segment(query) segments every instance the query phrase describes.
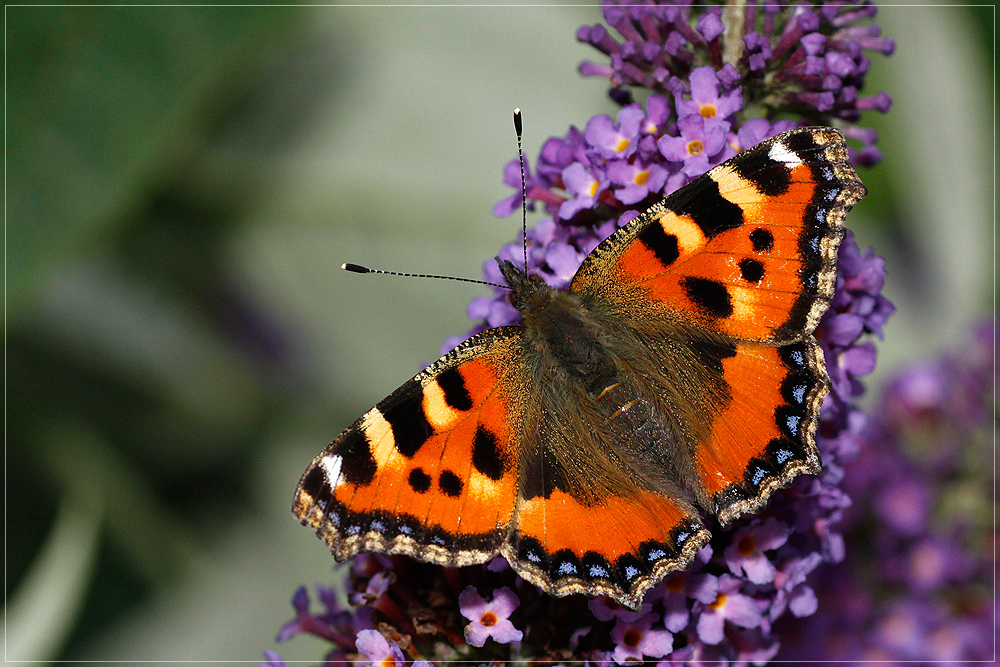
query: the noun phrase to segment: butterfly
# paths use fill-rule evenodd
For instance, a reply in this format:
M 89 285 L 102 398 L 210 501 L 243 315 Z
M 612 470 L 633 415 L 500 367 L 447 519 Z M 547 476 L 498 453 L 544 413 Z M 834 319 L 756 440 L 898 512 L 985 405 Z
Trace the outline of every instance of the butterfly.
M 339 435 L 307 468 L 296 490 L 292 513 L 325 540 L 339 561 L 363 551 L 403 554 L 443 566 L 467 566 L 503 555 L 520 576 L 552 594 L 606 595 L 633 609 L 666 574 L 686 568 L 709 537 L 712 517 L 722 524 L 763 507 L 772 493 L 801 474 L 822 472 L 815 436 L 819 410 L 829 384 L 822 351 L 812 333 L 833 297 L 844 217 L 867 192 L 850 164 L 843 136 L 832 128 L 792 129 L 735 156 L 656 204 L 599 244 L 585 259 L 566 290 L 556 289 L 511 262 L 497 260 L 523 324 L 489 329 L 470 338 L 398 388 Z

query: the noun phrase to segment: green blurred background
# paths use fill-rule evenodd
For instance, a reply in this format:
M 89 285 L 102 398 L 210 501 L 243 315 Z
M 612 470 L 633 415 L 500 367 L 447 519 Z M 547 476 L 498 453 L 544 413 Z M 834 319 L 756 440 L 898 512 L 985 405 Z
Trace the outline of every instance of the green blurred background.
M 601 80 L 580 78 L 575 65 L 600 54 L 574 40 L 577 26 L 601 20 L 597 7 L 356 7 L 6 6 L 6 659 L 256 661 L 291 614 L 289 599 L 298 584 L 333 581 L 333 557 L 289 512 L 292 491 L 307 462 L 351 421 L 437 355 L 442 340 L 470 327 L 463 307 L 483 289 L 456 283 L 358 276 L 338 270 L 343 260 L 398 270 L 478 277 L 482 263 L 518 233 L 517 219 L 493 220 L 489 208 L 510 191 L 501 184 L 502 165 L 516 153 L 510 111 L 524 109 L 526 154 L 533 160 L 545 139 L 612 107 Z M 896 101 L 888 116 L 864 119 L 880 131 L 884 163 L 861 173 L 871 192 L 850 217 L 860 243 L 887 257 L 889 296 L 897 305 L 872 385 L 901 364 L 961 340 L 968 324 L 993 310 L 994 7 L 883 7 L 879 22 L 899 47 L 891 59 L 874 55 L 868 94 L 885 89 Z M 279 649 L 287 659 L 320 660 L 324 645 L 301 638 Z

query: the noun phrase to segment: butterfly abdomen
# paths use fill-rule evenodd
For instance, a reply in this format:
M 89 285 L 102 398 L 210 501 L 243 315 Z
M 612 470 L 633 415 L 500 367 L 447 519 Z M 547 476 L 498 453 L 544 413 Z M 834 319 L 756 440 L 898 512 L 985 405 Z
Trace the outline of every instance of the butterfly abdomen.
M 512 303 L 522 312 L 524 353 L 530 395 L 526 404 L 544 407 L 546 414 L 560 414 L 559 420 L 542 419 L 524 429 L 521 449 L 539 464 L 526 466 L 531 471 L 525 482 L 529 497 L 544 496 L 558 489 L 587 504 L 612 495 L 635 497 L 648 490 L 668 493 L 687 506 L 701 505 L 689 453 L 684 460 L 673 460 L 668 453 L 674 451 L 694 452 L 691 435 L 678 428 L 682 416 L 666 414 L 653 386 L 620 355 L 623 350 L 635 350 L 651 369 L 659 362 L 660 350 L 649 348 L 616 325 L 605 309 L 589 295 L 560 290 L 525 276 L 511 266 Z M 691 481 L 681 486 L 669 480 L 679 479 Z

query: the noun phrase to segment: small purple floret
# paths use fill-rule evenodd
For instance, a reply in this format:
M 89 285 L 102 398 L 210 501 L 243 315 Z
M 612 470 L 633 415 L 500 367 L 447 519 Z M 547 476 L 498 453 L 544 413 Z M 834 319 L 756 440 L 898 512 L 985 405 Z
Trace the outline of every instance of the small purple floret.
M 523 639 L 523 633 L 515 628 L 509 617 L 521 602 L 511 589 L 506 587 L 494 590 L 494 596 L 492 602 L 486 602 L 473 586 L 468 586 L 458 598 L 461 614 L 471 622 L 465 628 L 465 636 L 470 645 L 481 647 L 490 638 L 500 644 L 506 644 Z
M 388 665 L 402 665 L 404 661 L 404 656 L 398 645 L 388 640 L 379 632 L 375 630 L 368 629 L 360 631 L 357 635 L 356 646 L 358 651 L 365 657 L 367 662 L 373 667 L 384 667 Z
M 665 630 L 655 630 L 651 628 L 658 617 L 654 614 L 648 614 L 631 621 L 619 619 L 611 632 L 611 638 L 615 645 L 612 655 L 613 660 L 619 664 L 626 664 L 632 662 L 640 662 L 646 657 L 652 657 L 657 658 L 665 656 L 673 650 L 673 635 Z

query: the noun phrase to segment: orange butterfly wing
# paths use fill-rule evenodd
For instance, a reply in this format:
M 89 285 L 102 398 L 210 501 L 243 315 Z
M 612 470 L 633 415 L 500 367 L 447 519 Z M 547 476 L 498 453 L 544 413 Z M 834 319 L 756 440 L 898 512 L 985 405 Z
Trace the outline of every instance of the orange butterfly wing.
M 364 550 L 410 555 L 432 563 L 455 566 L 484 562 L 497 553 L 508 532 L 515 509 L 520 455 L 515 430 L 516 418 L 522 411 L 521 381 L 517 376 L 520 335 L 518 327 L 504 327 L 477 334 L 410 380 L 349 427 L 313 461 L 299 481 L 292 512 L 324 538 L 339 561 Z
M 804 128 L 787 132 L 739 154 L 651 208 L 603 242 L 586 259 L 569 287 L 611 305 L 629 326 L 641 327 L 643 321 L 659 315 L 672 323 L 668 336 L 682 330 L 712 341 L 716 349 L 707 372 L 716 376 L 724 391 L 710 412 L 701 418 L 710 421 L 707 435 L 698 443 L 695 463 L 704 493 L 712 500 L 712 511 L 725 523 L 745 512 L 758 510 L 776 488 L 788 485 L 797 474 L 821 471 L 814 435 L 820 405 L 829 388 L 822 353 L 811 334 L 832 298 L 835 286 L 838 249 L 847 212 L 866 192 L 850 164 L 842 134 L 830 128 Z
M 741 153 L 654 206 L 604 242 L 586 258 L 569 289 L 605 293 L 613 300 L 624 289 L 641 289 L 652 302 L 673 308 L 680 317 L 735 338 L 779 344 L 799 340 L 813 330 L 832 298 L 835 285 L 838 249 L 846 213 L 866 192 L 849 162 L 842 134 L 829 128 L 802 128 L 784 134 Z

